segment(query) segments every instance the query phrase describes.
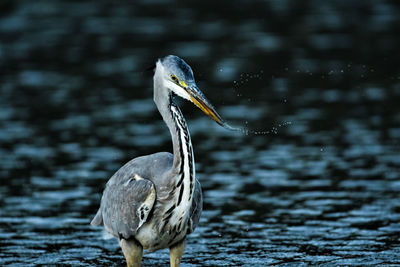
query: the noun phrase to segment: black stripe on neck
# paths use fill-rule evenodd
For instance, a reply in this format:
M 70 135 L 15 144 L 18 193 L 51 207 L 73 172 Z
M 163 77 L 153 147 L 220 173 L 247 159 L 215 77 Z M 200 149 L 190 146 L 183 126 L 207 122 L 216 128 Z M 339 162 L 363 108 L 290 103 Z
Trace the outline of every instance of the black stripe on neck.
M 173 120 L 175 124 L 176 131 L 178 135 L 179 151 L 181 158 L 179 174 L 181 176 L 176 186 L 177 188 L 181 186 L 177 206 L 181 203 L 184 187 L 183 180 L 184 182 L 185 174 L 184 175 L 185 156 L 183 150 L 182 138 L 182 134 L 183 134 L 187 150 L 189 170 L 190 191 L 189 192 L 188 201 L 191 198 L 194 184 L 193 169 L 193 165 L 192 148 L 190 142 L 190 138 L 188 130 L 183 116 L 178 106 L 172 101 L 172 97 L 170 97 L 170 110 Z M 179 115 L 175 114 L 172 110 L 173 106 Z

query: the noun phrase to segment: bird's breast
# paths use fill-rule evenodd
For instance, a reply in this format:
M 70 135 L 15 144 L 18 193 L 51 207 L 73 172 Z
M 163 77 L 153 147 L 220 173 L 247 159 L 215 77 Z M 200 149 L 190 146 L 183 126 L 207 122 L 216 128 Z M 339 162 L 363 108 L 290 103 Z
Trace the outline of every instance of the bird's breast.
M 190 226 L 190 218 L 187 216 L 176 217 L 179 219 L 174 220 L 170 218 L 166 224 L 161 220 L 153 218 L 156 217 L 161 218 L 155 213 L 152 220 L 142 225 L 135 237 L 141 244 L 144 248 L 148 250 L 153 251 L 160 249 L 171 247 L 171 246 L 185 238 L 186 235 Z M 162 225 L 162 228 L 159 226 Z

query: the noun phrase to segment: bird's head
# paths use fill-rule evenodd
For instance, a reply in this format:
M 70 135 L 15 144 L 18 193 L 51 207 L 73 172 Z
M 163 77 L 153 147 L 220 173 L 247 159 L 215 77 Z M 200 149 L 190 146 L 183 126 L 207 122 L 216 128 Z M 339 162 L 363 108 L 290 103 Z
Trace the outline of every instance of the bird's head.
M 159 60 L 156 65 L 156 75 L 161 75 L 163 86 L 173 92 L 177 95 L 192 102 L 193 103 L 212 119 L 222 126 L 230 128 L 217 112 L 212 105 L 197 86 L 194 77 L 192 69 L 185 61 L 178 57 L 173 55 L 169 55 Z

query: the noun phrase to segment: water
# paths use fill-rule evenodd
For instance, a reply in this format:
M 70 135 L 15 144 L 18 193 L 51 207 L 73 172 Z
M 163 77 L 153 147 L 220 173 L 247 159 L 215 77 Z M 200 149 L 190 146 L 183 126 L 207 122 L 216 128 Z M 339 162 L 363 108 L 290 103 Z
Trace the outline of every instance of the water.
M 92 228 L 89 223 L 98 207 L 101 193 L 108 178 L 127 161 L 139 155 L 171 150 L 170 136 L 152 102 L 151 73 L 142 73 L 158 57 L 168 54 L 176 54 L 184 58 L 194 69 L 198 84 L 223 117 L 234 126 L 245 127 L 260 134 L 231 132 L 215 124 L 189 103 L 180 103 L 189 125 L 195 151 L 197 175 L 202 184 L 204 193 L 204 210 L 199 227 L 188 239 L 182 266 L 267 266 L 331 265 L 354 266 L 400 264 L 400 111 L 400 78 L 399 31 L 400 5 L 393 1 L 304 1 L 257 1 L 250 4 L 234 1 L 227 6 L 217 1 L 204 1 L 198 5 L 176 4 L 165 1 L 142 1 L 131 5 L 111 4 L 106 1 L 5 1 L 0 4 L 0 180 L 0 266 L 122 266 L 124 260 L 116 240 L 104 239 L 100 228 Z M 164 266 L 169 262 L 168 250 L 144 254 L 143 266 Z

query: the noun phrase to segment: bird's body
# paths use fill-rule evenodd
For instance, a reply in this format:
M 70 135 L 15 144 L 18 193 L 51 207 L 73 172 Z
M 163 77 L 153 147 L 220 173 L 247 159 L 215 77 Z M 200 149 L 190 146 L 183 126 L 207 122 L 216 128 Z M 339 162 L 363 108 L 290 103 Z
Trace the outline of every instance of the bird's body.
M 195 177 L 195 166 L 191 141 L 188 129 L 184 118 L 179 108 L 173 101 L 172 92 L 193 102 L 214 120 L 223 125 L 225 124 L 217 113 L 195 84 L 192 70 L 183 60 L 175 56 L 167 56 L 157 62 L 154 77 L 154 100 L 158 109 L 169 129 L 172 137 L 173 153 L 162 152 L 136 158 L 130 161 L 118 170 L 108 181 L 102 197 L 100 207 L 91 225 L 103 225 L 108 232 L 120 239 L 120 244 L 127 262 L 128 266 L 140 266 L 141 257 L 143 248 L 152 251 L 164 248 L 170 248 L 171 266 L 179 266 L 184 247 L 186 235 L 192 232 L 198 223 L 202 209 L 202 196 L 200 183 Z
M 135 238 L 145 249 L 152 251 L 173 246 L 178 242 L 183 240 L 187 233 L 191 233 L 199 221 L 202 205 L 202 199 L 200 183 L 194 178 L 194 185 L 190 193 L 190 183 L 187 190 L 183 189 L 181 194 L 181 188 L 185 187 L 183 181 L 179 187 L 174 186 L 180 181 L 179 173 L 173 173 L 173 154 L 166 152 L 162 152 L 145 156 L 139 157 L 130 161 L 117 171 L 107 184 L 101 204 L 102 208 L 94 220 L 103 220 L 103 222 L 99 221 L 95 224 L 103 224 L 108 232 L 115 236 L 125 239 Z M 143 214 L 147 213 L 144 208 L 148 207 L 149 214 L 144 215 L 141 221 L 140 205 L 144 204 Z M 189 201 L 189 193 L 192 199 L 196 201 Z M 116 221 L 112 221 L 112 218 L 120 218 Z M 135 216 L 139 220 L 134 220 Z

